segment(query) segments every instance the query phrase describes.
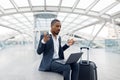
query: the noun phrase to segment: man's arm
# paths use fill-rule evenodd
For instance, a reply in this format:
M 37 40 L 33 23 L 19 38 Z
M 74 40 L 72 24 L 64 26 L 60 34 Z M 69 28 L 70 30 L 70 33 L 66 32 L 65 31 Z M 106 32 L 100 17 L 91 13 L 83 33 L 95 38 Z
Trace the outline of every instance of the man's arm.
M 46 42 L 50 39 L 50 35 L 48 35 L 45 31 L 43 35 L 41 35 L 38 47 L 37 52 L 39 54 L 43 53 L 45 49 Z
M 64 51 L 68 48 L 70 47 L 66 44 L 62 47 L 63 51 Z
M 42 43 L 43 35 L 41 35 L 39 43 L 37 50 L 37 52 L 39 55 L 43 52 L 44 52 L 45 45 L 46 44 Z
M 64 51 L 72 45 L 73 45 L 75 41 L 72 39 L 70 39 L 66 42 L 68 43 L 63 46 L 63 51 Z

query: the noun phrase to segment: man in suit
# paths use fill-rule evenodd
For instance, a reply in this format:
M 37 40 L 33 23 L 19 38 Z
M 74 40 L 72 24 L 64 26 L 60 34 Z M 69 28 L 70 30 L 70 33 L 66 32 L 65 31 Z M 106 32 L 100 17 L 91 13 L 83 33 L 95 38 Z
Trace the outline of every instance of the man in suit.
M 43 54 L 42 60 L 40 65 L 39 68 L 40 71 L 49 71 L 58 73 L 63 75 L 64 79 L 65 80 L 78 80 L 78 74 L 79 68 L 77 63 L 67 64 L 61 64 L 55 61 L 59 59 L 64 59 L 64 51 L 70 46 L 74 44 L 74 40 L 72 39 L 68 40 L 67 44 L 65 44 L 62 48 L 61 43 L 61 37 L 58 35 L 60 31 L 61 27 L 61 22 L 57 19 L 55 19 L 51 21 L 51 29 L 48 36 L 48 34 L 47 33 L 42 34 L 44 35 L 41 35 L 38 47 L 37 52 L 39 55 L 42 54 Z

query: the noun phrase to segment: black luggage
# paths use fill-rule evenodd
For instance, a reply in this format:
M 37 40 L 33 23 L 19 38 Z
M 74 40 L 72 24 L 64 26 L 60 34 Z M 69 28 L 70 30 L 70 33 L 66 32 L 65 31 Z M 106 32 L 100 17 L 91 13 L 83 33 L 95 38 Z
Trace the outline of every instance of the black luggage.
M 79 69 L 79 76 L 78 80 L 97 80 L 97 69 L 96 65 L 93 61 L 89 61 L 89 48 L 87 47 L 81 47 L 80 49 L 82 52 L 82 49 L 87 49 L 87 60 L 81 60 L 79 64 L 80 64 L 79 67 L 80 71 Z

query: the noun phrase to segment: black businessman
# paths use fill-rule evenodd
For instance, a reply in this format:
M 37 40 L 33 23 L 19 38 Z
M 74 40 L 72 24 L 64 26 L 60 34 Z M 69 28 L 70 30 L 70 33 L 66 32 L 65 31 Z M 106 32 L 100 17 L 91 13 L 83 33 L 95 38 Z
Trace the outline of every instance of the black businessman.
M 59 59 L 64 59 L 64 51 L 70 46 L 74 44 L 74 40 L 72 39 L 68 40 L 67 43 L 68 44 L 65 44 L 62 48 L 61 43 L 61 37 L 58 35 L 60 31 L 61 27 L 61 22 L 57 19 L 55 19 L 51 21 L 51 29 L 48 36 L 47 32 L 46 34 L 45 32 L 44 34 L 40 36 L 40 39 L 38 47 L 37 52 L 39 55 L 42 54 L 43 54 L 42 60 L 40 64 L 39 69 L 41 71 L 49 71 L 58 73 L 63 75 L 64 79 L 65 80 L 78 80 L 78 74 L 79 68 L 77 63 L 67 64 L 61 64 L 55 61 Z

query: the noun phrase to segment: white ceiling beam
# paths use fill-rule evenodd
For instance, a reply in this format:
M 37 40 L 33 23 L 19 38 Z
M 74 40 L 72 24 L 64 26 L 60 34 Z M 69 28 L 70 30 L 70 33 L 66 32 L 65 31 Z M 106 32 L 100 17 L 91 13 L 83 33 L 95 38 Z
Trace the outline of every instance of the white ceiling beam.
M 79 9 L 76 11 L 72 12 L 72 14 L 79 14 L 88 16 L 97 18 L 101 19 L 103 18 L 106 19 L 104 17 L 100 17 L 96 15 L 92 14 L 87 13 L 89 14 L 85 14 L 85 9 Z M 7 13 L 4 14 L 0 14 L 0 16 L 11 15 L 12 14 L 16 14 L 19 12 L 16 12 L 12 9 L 8 9 L 4 11 Z M 32 11 L 28 9 L 30 8 L 29 7 L 22 7 L 18 8 L 20 9 L 19 13 L 27 13 Z M 43 6 L 39 7 L 35 6 L 37 7 L 32 7 L 34 8 L 32 12 L 43 12 L 44 11 L 44 7 Z M 61 8 L 60 12 L 71 13 L 71 8 L 69 7 L 61 7 Z M 47 6 L 47 11 L 59 12 L 58 11 L 58 9 L 54 9 L 57 7 L 55 6 Z M 99 14 L 99 12 L 91 11 L 89 12 L 92 13 Z M 105 14 L 104 15 L 108 16 L 110 15 Z M 81 13 L 81 11 L 82 11 L 82 12 Z
M 76 2 L 74 4 L 72 8 L 72 13 L 78 4 L 80 0 L 76 0 Z M 69 26 L 73 21 L 77 19 L 80 15 L 79 15 L 71 21 L 67 26 Z M 64 20 L 66 18 L 62 19 Z M 66 15 L 66 17 L 67 17 L 67 16 Z M 63 21 L 62 21 L 62 22 L 63 22 Z
M 0 24 L 1 27 L 4 27 L 10 29 L 14 31 L 16 31 L 21 34 L 25 34 L 29 36 L 30 37 L 31 37 L 33 36 L 25 32 L 23 32 L 17 29 L 10 27 L 9 26 L 9 25 Z M 22 29 L 21 28 L 21 30 L 22 30 Z
M 120 11 L 117 12 L 111 16 L 113 19 L 120 18 Z
M 80 25 L 85 22 L 90 20 L 92 18 L 88 18 L 86 19 L 81 22 L 77 24 L 76 25 L 76 26 Z
M 71 13 L 67 13 L 67 14 L 61 22 L 63 23 L 65 20 L 70 14 Z
M 120 2 L 120 0 L 115 0 L 119 2 Z
M 70 22 L 69 23 L 67 26 L 68 26 L 73 23 L 76 19 L 80 18 L 80 15 L 76 15 L 78 16 L 76 17 Z M 64 27 L 64 29 L 65 29 L 65 28 Z
M 26 25 L 26 28 L 28 28 L 28 26 L 22 22 L 17 18 L 14 16 L 12 16 L 14 19 L 18 21 L 18 22 L 24 26 L 25 27 L 20 27 L 24 29 L 21 30 L 24 30 Z
M 19 12 L 17 4 L 12 0 L 10 0 L 10 1 L 16 10 L 18 12 Z
M 101 27 L 95 35 L 88 45 L 89 47 L 91 44 L 95 39 L 100 32 L 103 28 L 105 26 L 106 22 L 104 22 Z
M 14 23 L 10 22 L 10 20 L 8 20 L 1 18 L 1 20 L 6 22 L 10 24 L 8 25 L 13 25 L 19 28 L 22 26 L 19 26 Z
M 61 8 L 62 2 L 64 0 L 60 0 L 58 7 L 58 13 L 60 10 L 60 6 Z
M 78 28 L 77 28 L 71 32 L 73 33 L 80 30 L 91 26 L 94 25 L 95 25 L 103 22 L 101 21 L 98 21 L 91 23 L 82 27 Z
M 100 16 L 114 7 L 120 3 L 118 2 L 117 1 L 113 3 L 108 6 L 102 10 L 100 11 L 99 16 Z
M 101 0 L 97 0 L 95 1 L 84 11 L 87 11 L 84 13 L 88 13 L 87 12 L 88 11 L 93 7 L 94 7 L 95 3 L 99 2 Z M 77 6 L 80 1 L 81 0 L 76 0 L 76 1 L 73 6 L 72 9 L 72 13 L 74 10 Z M 74 21 L 81 16 L 80 15 L 79 13 L 78 16 L 73 19 L 67 26 L 68 26 Z
M 19 30 L 11 27 L 9 27 L 9 25 L 0 24 L 1 27 L 5 27 L 6 28 L 11 29 L 18 32 L 18 33 L 22 34 L 23 33 Z
M 58 10 L 56 14 L 57 15 L 56 17 L 57 19 L 58 14 L 60 11 L 61 6 L 62 2 L 62 0 L 60 0 L 58 7 Z
M 88 13 L 97 3 L 101 0 L 95 0 L 94 2 L 89 5 L 86 9 L 86 13 Z
M 76 0 L 71 10 L 71 13 L 68 13 L 64 18 L 62 22 L 63 23 L 68 16 L 72 13 L 78 4 L 80 0 Z
M 31 0 L 28 0 L 28 3 L 32 12 L 32 9 L 33 11 L 32 4 Z
M 67 13 L 78 14 L 83 15 L 95 18 L 102 20 L 105 20 L 111 22 L 111 18 L 110 20 L 111 16 L 107 14 L 104 14 L 104 16 L 98 16 L 99 14 L 99 12 L 93 11 L 90 10 L 89 13 L 85 14 L 85 9 L 81 9 L 73 10 L 75 11 L 71 12 L 71 7 L 61 7 L 60 13 L 61 12 Z M 44 7 L 42 6 L 37 7 L 39 6 L 35 6 L 34 8 L 33 6 L 33 11 L 30 10 L 29 7 L 22 7 L 18 8 L 21 10 L 19 12 L 15 12 L 13 9 L 9 9 L 5 10 L 5 14 L 0 14 L 0 16 L 10 15 L 18 13 L 22 13 L 35 12 L 43 12 L 44 11 Z M 56 6 L 48 6 L 46 7 L 48 12 L 50 11 L 57 12 L 58 12 L 58 7 L 56 10 Z M 90 14 L 93 13 L 95 14 Z M 108 17 L 103 17 L 106 16 Z
M 76 0 L 72 7 L 72 13 L 77 6 L 80 1 L 81 0 Z
M 60 22 L 64 22 L 67 17 L 72 13 L 78 4 L 80 0 L 76 0 L 71 10 L 71 13 L 69 13 L 64 17 L 63 21 Z
M 44 0 L 44 10 L 46 13 L 46 0 Z
M 0 6 L 0 11 L 3 13 L 1 14 L 5 14 L 5 11 L 2 6 Z
M 28 18 L 28 17 L 23 14 L 20 15 L 24 15 L 23 16 L 32 26 L 33 24 L 32 23 Z
M 101 21 L 98 21 L 91 23 L 82 27 L 77 28 L 70 32 L 69 32 L 65 30 L 63 31 L 62 29 L 63 33 L 62 36 L 67 34 L 68 33 L 73 33 L 74 35 L 75 32 L 80 30 L 91 26 L 94 25 L 101 23 L 103 22 Z
M 71 30 L 77 27 L 76 26 L 78 26 L 79 26 L 83 23 L 89 20 L 90 19 L 92 18 L 87 18 L 89 19 L 84 20 L 81 22 L 75 25 L 75 26 L 75 27 L 69 27 L 69 26 L 63 29 L 64 31 L 64 29 L 67 30 Z

